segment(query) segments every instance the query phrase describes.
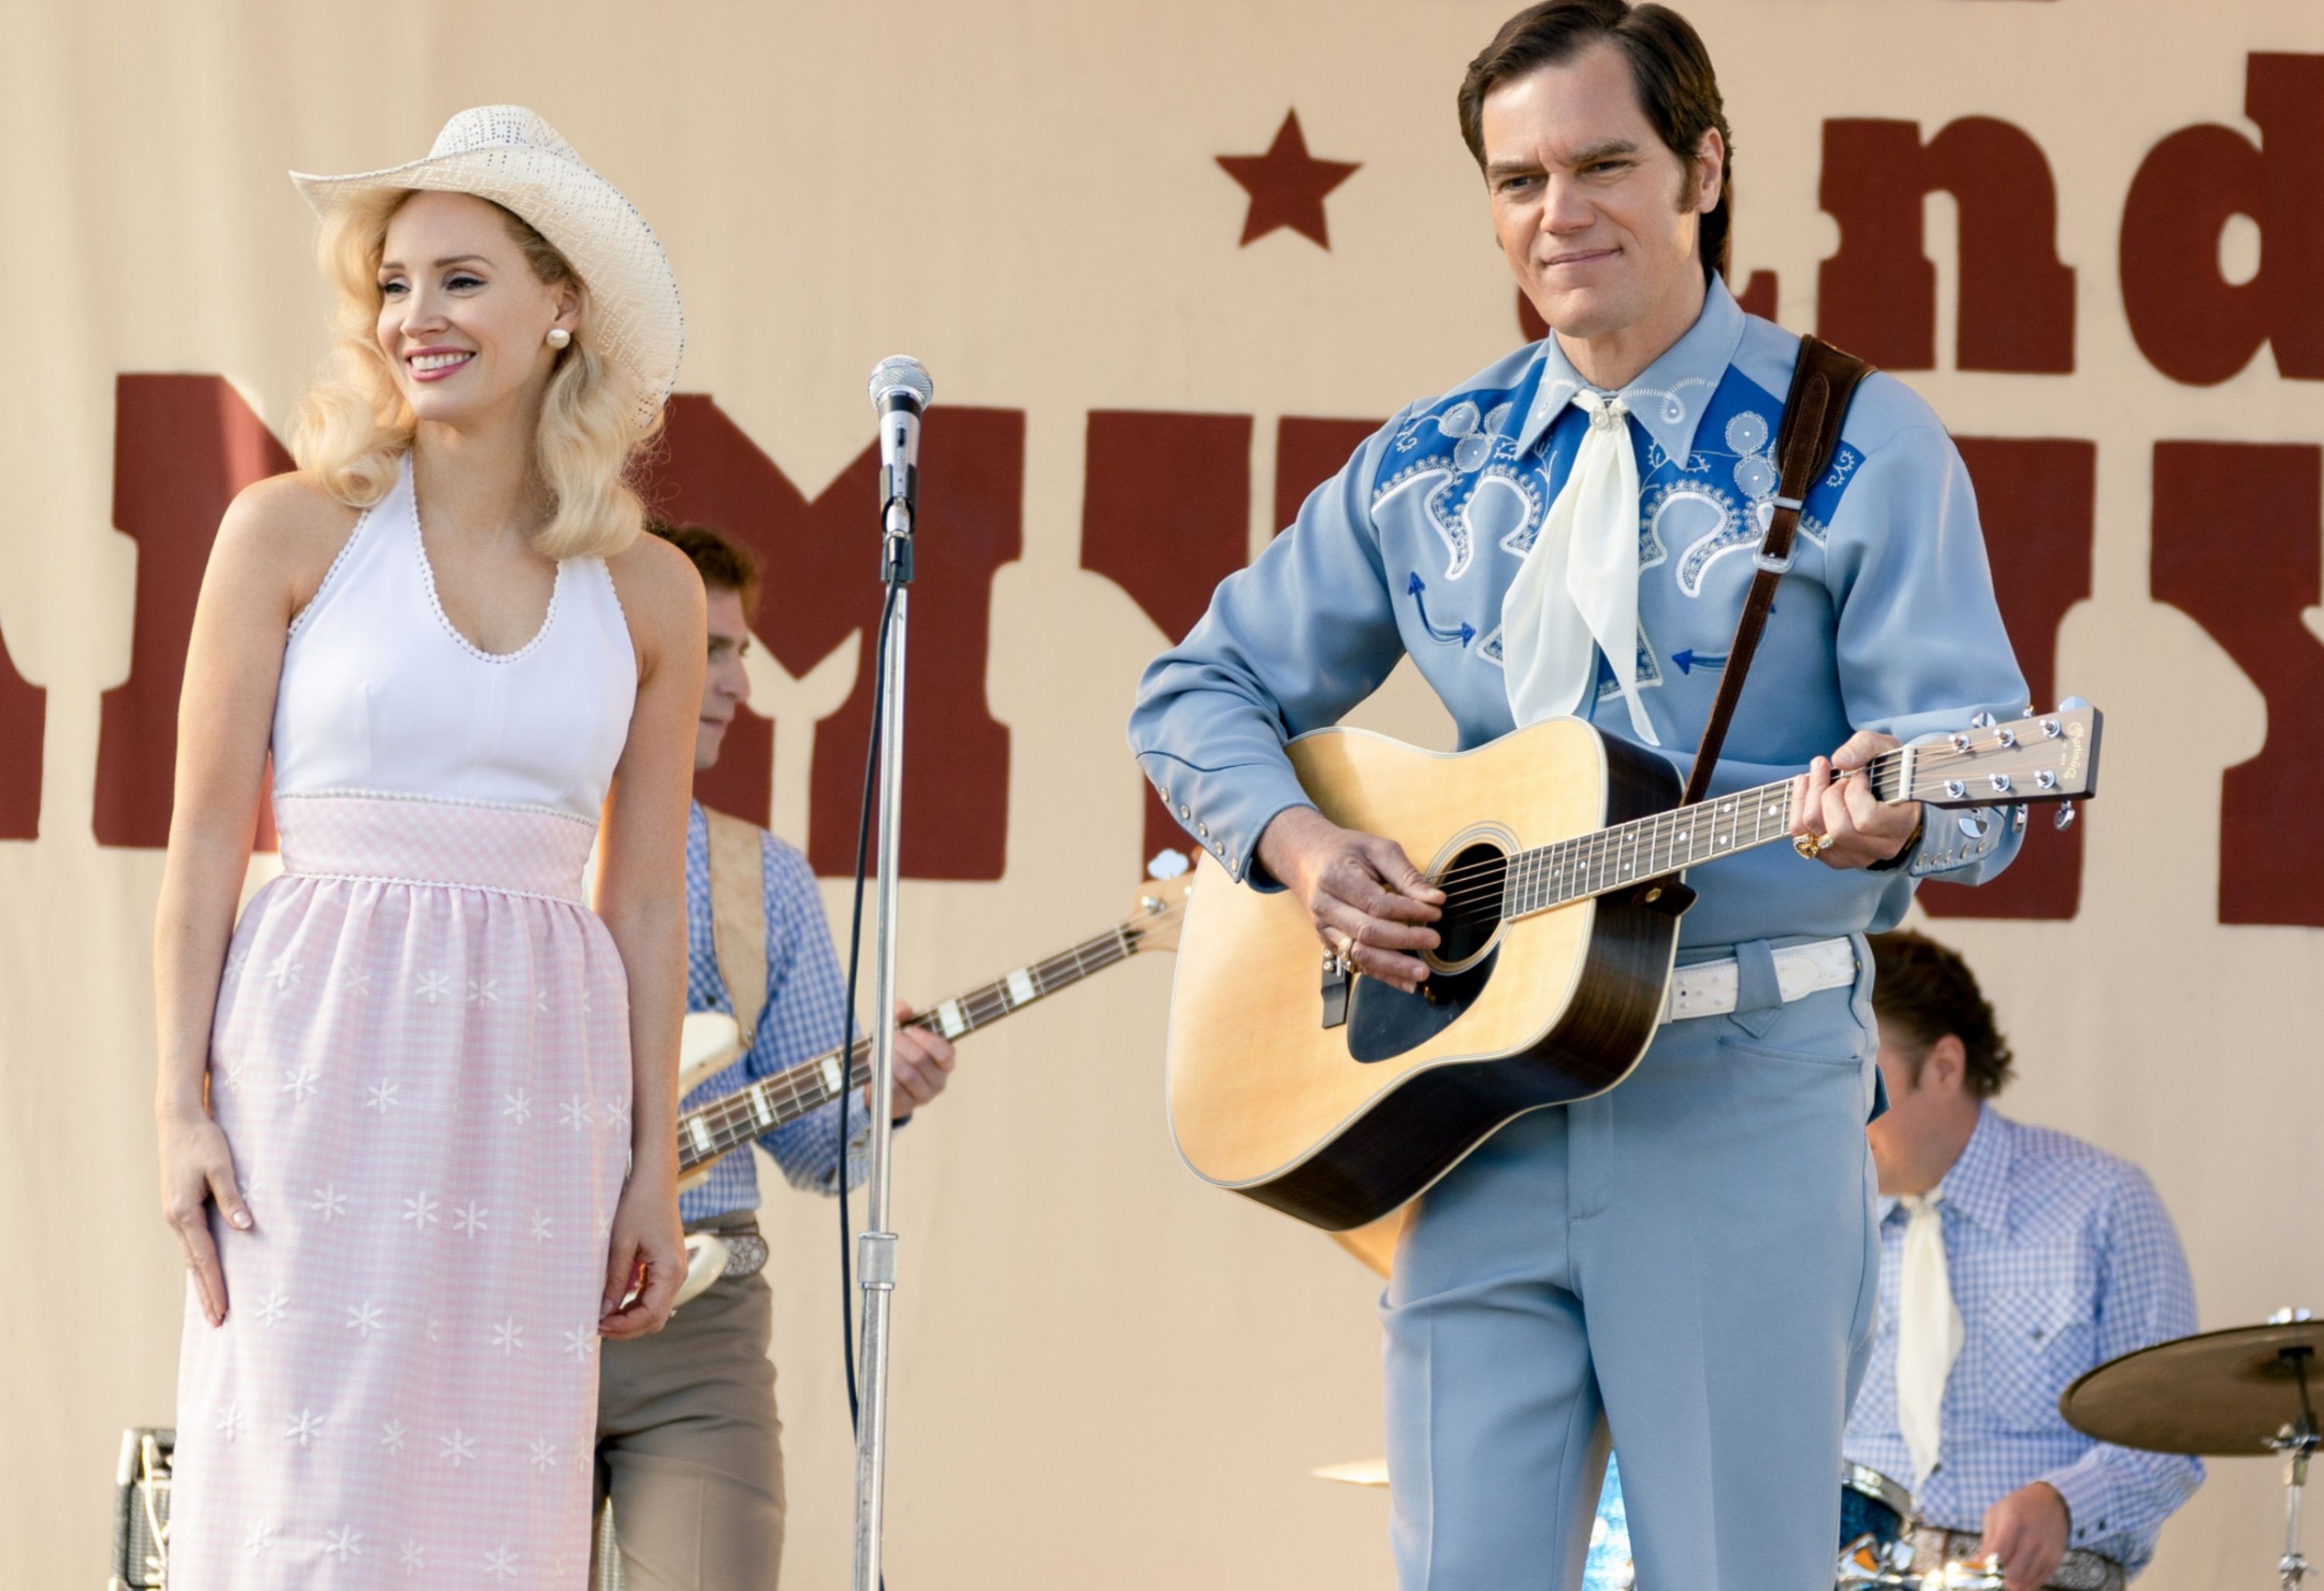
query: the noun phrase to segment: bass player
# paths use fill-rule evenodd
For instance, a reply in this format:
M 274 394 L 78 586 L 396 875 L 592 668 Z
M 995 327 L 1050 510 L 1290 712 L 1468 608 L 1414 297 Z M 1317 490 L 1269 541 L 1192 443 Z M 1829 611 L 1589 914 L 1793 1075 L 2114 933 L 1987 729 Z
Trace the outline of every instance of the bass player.
M 1732 140 L 1705 47 L 1675 12 L 1625 0 L 1545 0 L 1511 19 L 1467 69 L 1457 106 L 1507 263 L 1554 335 L 1403 410 L 1378 431 L 1142 680 L 1129 737 L 1160 797 L 1229 877 L 1304 901 L 1323 943 L 1366 978 L 1416 988 L 1443 898 L 1396 844 L 1324 820 L 1293 777 L 1284 739 L 1337 721 L 1409 655 L 1473 747 L 1547 716 L 1574 713 L 1686 767 L 1703 736 L 1766 527 L 1790 506 L 1797 534 L 1712 790 L 1795 776 L 1789 848 L 1766 848 L 1708 872 L 1681 933 L 1677 991 L 1693 1016 L 1666 1023 L 1630 1079 L 1601 1097 L 1519 1117 L 1452 1170 L 1414 1209 L 1383 1303 L 1393 1544 L 1405 1591 L 1578 1586 L 1609 1436 L 1619 1458 L 1641 1584 L 1797 1591 L 1832 1576 L 1843 1421 L 1868 1347 L 1878 1263 L 1865 1124 L 1879 1102 L 1866 931 L 1893 925 L 1924 876 L 1972 883 L 1998 872 L 2015 845 L 2005 814 L 1879 805 L 1844 774 L 1906 740 L 2027 705 L 1998 612 L 1967 474 L 1941 424 L 1904 383 L 1876 373 L 1856 389 L 1831 463 L 1794 506 L 1776 504 L 1778 443 L 1802 339 L 1740 309 L 1723 280 L 1732 210 Z

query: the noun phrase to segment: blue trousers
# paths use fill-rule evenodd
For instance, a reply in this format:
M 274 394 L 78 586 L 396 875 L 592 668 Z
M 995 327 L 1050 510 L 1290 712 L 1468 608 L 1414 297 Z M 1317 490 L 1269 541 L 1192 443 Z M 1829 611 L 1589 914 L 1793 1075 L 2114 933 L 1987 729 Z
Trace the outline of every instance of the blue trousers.
M 1868 953 L 1857 985 L 1781 1005 L 1765 941 L 1737 947 L 1744 998 L 1735 1015 L 1666 1024 L 1631 1077 L 1604 1097 L 1520 1117 L 1482 1145 L 1415 1207 L 1383 1301 L 1393 1542 L 1403 1591 L 1574 1591 L 1580 1585 L 1609 1440 L 1618 1456 L 1638 1582 L 1659 1591 L 1826 1591 L 1835 1577 L 1842 1423 L 1868 1353 L 1877 1274 L 1874 1178 L 1864 1128 L 1877 1095 Z

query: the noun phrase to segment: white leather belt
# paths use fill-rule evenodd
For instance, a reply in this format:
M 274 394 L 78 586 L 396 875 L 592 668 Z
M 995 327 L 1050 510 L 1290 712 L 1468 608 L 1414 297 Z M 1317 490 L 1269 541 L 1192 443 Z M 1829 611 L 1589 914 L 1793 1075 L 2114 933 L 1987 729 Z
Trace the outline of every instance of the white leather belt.
M 1837 937 L 1771 952 L 1781 1000 L 1787 1004 L 1822 990 L 1853 985 L 1859 969 L 1852 939 Z M 1676 968 L 1672 976 L 1662 1018 L 1665 1022 L 1728 1014 L 1738 1008 L 1741 973 L 1737 959 L 1726 958 Z

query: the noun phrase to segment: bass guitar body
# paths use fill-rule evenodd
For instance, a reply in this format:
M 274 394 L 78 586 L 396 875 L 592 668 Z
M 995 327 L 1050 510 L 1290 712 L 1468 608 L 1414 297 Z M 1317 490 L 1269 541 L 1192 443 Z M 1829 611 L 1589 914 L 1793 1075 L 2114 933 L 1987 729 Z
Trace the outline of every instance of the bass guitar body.
M 1262 893 L 1233 884 L 1213 862 L 1193 897 L 1174 988 L 1168 1053 L 1168 1105 L 1177 1150 L 1197 1175 L 1330 1231 L 1377 1221 L 1432 1184 L 1501 1124 L 1527 1110 L 1582 1099 L 1615 1087 L 1637 1062 L 1657 1029 L 1687 892 L 1670 873 L 1508 921 L 1499 912 L 1513 857 L 1665 811 L 1680 798 L 1680 779 L 1669 762 L 1572 719 L 1554 719 L 1464 753 L 1430 753 L 1362 730 L 1326 729 L 1293 740 L 1286 750 L 1309 796 L 1333 823 L 1393 839 L 1449 897 L 1430 979 L 1415 995 L 1357 976 L 1336 1008 L 1325 952 L 1304 906 L 1288 892 Z

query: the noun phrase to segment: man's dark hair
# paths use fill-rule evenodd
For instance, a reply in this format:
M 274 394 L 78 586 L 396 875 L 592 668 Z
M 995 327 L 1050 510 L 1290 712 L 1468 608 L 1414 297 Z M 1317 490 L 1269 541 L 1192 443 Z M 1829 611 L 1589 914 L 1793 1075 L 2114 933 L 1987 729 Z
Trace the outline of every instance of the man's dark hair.
M 1948 1035 L 1958 1037 L 1966 1052 L 1964 1085 L 1972 1096 L 1982 1100 L 1996 1096 L 2013 1077 L 2011 1051 L 1997 1026 L 1993 1011 L 1964 961 L 1957 952 L 1914 931 L 1897 931 L 1869 936 L 1877 967 L 1872 996 L 1877 1016 L 1892 1038 L 1907 1051 L 1911 1079 L 1916 1086 L 1931 1046 Z
M 648 529 L 680 548 L 695 566 L 706 588 L 738 592 L 745 614 L 755 614 L 760 593 L 760 574 L 757 560 L 751 551 L 705 526 L 674 525 L 657 520 L 649 520 Z
M 1543 67 L 1565 63 L 1593 41 L 1606 39 L 1624 51 L 1637 101 L 1647 119 L 1692 177 L 1697 169 L 1696 152 L 1705 132 L 1716 129 L 1727 152 L 1719 203 L 1700 221 L 1699 253 L 1707 282 L 1728 271 L 1732 213 L 1734 142 L 1709 53 L 1691 23 L 1665 5 L 1618 0 L 1541 0 L 1508 20 L 1469 67 L 1459 90 L 1457 103 L 1462 133 L 1481 170 L 1485 163 L 1480 119 L 1485 98 L 1496 87 Z

